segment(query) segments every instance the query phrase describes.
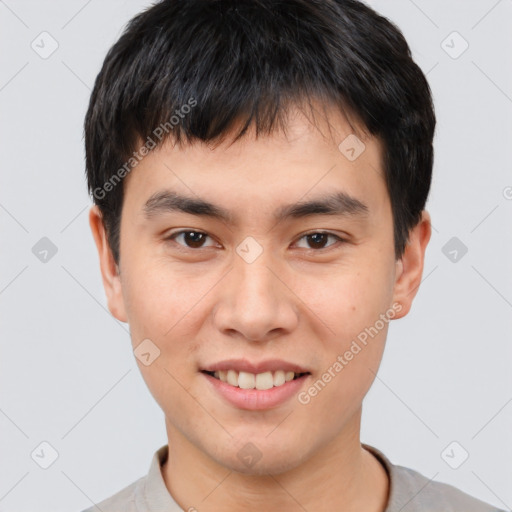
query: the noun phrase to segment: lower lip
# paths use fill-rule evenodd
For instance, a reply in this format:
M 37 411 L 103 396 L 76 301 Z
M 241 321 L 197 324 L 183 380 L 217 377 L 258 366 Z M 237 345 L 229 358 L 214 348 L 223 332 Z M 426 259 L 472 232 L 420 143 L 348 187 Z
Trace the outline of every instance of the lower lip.
M 244 389 L 230 385 L 206 373 L 201 372 L 215 390 L 226 400 L 231 404 L 241 409 L 252 410 L 263 410 L 273 408 L 282 404 L 298 393 L 301 388 L 310 374 L 304 375 L 296 379 L 287 382 L 280 386 L 276 386 L 268 390 Z

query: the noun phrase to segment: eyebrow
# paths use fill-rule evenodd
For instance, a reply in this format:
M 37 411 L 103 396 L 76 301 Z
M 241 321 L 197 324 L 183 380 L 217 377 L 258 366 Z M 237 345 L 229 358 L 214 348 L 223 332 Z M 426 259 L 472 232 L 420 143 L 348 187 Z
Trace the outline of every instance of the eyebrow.
M 274 221 L 279 222 L 289 218 L 301 218 L 316 215 L 353 216 L 366 217 L 369 211 L 368 206 L 358 199 L 344 192 L 340 191 L 321 196 L 308 201 L 301 201 L 279 207 L 274 213 Z M 229 210 L 200 198 L 181 195 L 173 191 L 165 190 L 153 194 L 146 202 L 143 208 L 145 218 L 150 219 L 158 215 L 173 212 L 179 212 L 216 219 L 233 225 L 236 219 Z

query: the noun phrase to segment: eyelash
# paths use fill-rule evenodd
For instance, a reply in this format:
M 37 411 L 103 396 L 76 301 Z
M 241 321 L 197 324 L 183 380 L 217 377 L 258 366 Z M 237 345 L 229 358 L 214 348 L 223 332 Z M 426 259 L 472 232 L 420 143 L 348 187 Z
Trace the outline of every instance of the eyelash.
M 344 243 L 347 241 L 341 237 L 330 232 L 322 231 L 314 231 L 303 234 L 299 239 L 299 240 L 315 234 L 326 235 L 334 238 L 340 243 Z M 173 241 L 180 235 L 188 233 L 192 233 L 209 236 L 207 233 L 200 231 L 192 230 L 182 230 L 174 233 L 165 238 L 165 241 Z M 325 251 L 330 249 L 337 244 L 333 244 L 319 249 L 310 248 L 304 250 L 316 252 Z M 203 247 L 195 248 L 180 244 L 178 244 L 182 249 L 187 250 L 197 251 L 205 248 Z

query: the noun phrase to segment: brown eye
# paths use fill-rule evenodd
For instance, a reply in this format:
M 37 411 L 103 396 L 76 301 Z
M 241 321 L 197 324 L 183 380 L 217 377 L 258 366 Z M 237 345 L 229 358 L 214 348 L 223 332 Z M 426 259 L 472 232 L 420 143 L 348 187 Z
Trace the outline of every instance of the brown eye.
M 326 245 L 329 238 L 330 237 L 340 242 L 345 241 L 340 237 L 331 233 L 325 232 L 314 232 L 303 235 L 300 240 L 306 239 L 308 245 L 307 249 L 319 250 L 331 247 L 334 243 Z
M 188 231 L 184 230 L 175 233 L 169 236 L 166 240 L 176 240 L 180 237 L 183 237 L 183 243 L 178 243 L 183 246 L 187 248 L 196 249 L 203 247 L 205 240 L 210 237 L 206 233 L 198 231 L 194 231 L 190 230 Z

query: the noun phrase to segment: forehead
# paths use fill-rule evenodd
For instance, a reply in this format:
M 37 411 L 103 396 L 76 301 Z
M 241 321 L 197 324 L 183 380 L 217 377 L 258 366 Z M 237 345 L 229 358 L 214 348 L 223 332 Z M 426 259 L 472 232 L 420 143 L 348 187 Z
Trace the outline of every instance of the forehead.
M 363 196 L 372 204 L 383 193 L 387 195 L 381 161 L 381 142 L 357 129 L 357 135 L 349 122 L 342 115 L 316 116 L 314 124 L 300 110 L 290 111 L 284 133 L 280 130 L 256 136 L 250 129 L 242 138 L 235 142 L 228 135 L 225 140 L 215 144 L 198 141 L 180 145 L 169 139 L 146 155 L 136 167 L 125 178 L 125 201 L 128 207 L 147 212 L 147 204 L 157 205 L 160 194 L 160 205 L 165 201 L 161 196 L 167 191 L 181 192 L 181 196 L 200 197 L 229 215 L 228 210 L 262 213 L 271 208 L 274 215 L 277 206 L 326 195 L 333 191 L 340 192 L 364 205 Z

